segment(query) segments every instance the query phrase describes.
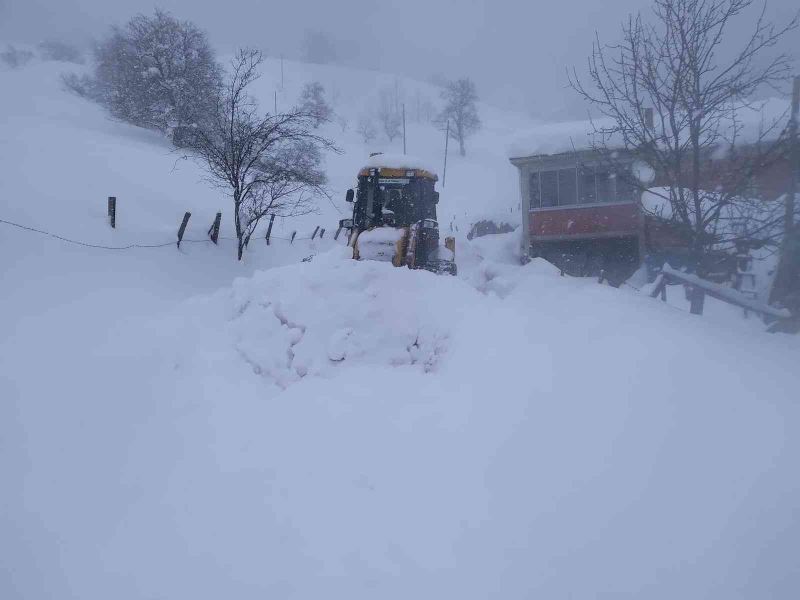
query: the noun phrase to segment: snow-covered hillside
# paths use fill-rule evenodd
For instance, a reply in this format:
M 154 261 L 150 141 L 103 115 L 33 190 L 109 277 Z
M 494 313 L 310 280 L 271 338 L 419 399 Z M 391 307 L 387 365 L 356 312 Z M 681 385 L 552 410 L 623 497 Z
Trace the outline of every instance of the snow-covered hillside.
M 348 259 L 341 239 L 252 244 L 241 265 L 231 241 L 115 251 L 77 246 L 0 224 L 0 474 L 0 598 L 470 598 L 507 597 L 791 598 L 800 584 L 800 485 L 794 474 L 799 457 L 798 337 L 763 334 L 751 322 L 695 317 L 642 295 L 563 276 L 541 260 L 519 267 L 516 234 L 457 241 L 458 279 Z M 191 163 L 179 162 L 158 136 L 109 121 L 100 109 L 61 90 L 57 75 L 69 66 L 42 63 L 0 74 L 0 218 L 101 245 L 170 243 L 185 210 L 193 212 L 186 238 L 202 240 L 216 210 L 223 210 L 223 236 L 231 236 L 228 204 Z M 337 203 L 294 222 L 276 222 L 275 237 L 307 237 L 317 224 L 333 231 L 348 187 L 371 150 L 399 150 L 398 145 L 365 147 L 351 128 L 373 94 L 394 76 L 287 62 L 279 105 L 290 102 L 308 79 L 321 80 L 351 122 L 345 134 L 333 122 L 327 131 L 345 151 L 326 162 Z M 522 120 L 484 106 L 485 130 L 471 141 L 466 159 L 451 154 L 439 221 L 463 224 L 485 214 L 510 213 L 517 203 L 517 175 L 504 157 L 508 137 Z M 408 151 L 438 165 L 444 139 L 439 132 L 411 121 Z M 269 61 L 258 91 L 266 108 L 280 79 L 279 61 Z M 105 196 L 118 196 L 118 228 L 110 230 L 105 215 Z M 434 99 L 435 88 L 401 79 L 410 104 L 417 88 Z

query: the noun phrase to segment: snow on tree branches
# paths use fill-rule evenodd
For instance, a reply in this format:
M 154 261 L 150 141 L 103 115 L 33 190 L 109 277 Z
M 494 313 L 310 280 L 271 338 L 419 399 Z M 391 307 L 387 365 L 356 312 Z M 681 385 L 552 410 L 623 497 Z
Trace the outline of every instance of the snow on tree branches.
M 99 44 L 95 52 L 96 63 L 91 96 L 105 106 L 115 118 L 140 126 L 171 134 L 174 142 L 179 145 L 186 128 L 200 123 L 213 109 L 222 78 L 222 73 L 206 35 L 190 22 L 177 20 L 168 13 L 156 10 L 153 16 L 138 15 L 122 27 L 114 27 L 110 36 Z

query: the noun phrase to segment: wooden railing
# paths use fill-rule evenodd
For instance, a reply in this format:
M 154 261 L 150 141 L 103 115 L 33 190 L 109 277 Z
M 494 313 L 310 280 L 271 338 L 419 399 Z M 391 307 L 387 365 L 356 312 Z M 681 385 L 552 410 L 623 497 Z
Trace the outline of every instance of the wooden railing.
M 737 290 L 707 281 L 695 275 L 682 272 L 665 265 L 655 281 L 649 296 L 654 298 L 660 296 L 662 301 L 667 301 L 667 286 L 671 284 L 682 284 L 690 286 L 712 297 L 764 316 L 771 322 L 770 331 L 776 331 L 781 329 L 781 324 L 791 321 L 797 321 L 798 317 L 785 308 L 777 308 L 762 302 L 760 302 Z M 778 327 L 773 327 L 776 323 L 778 323 Z

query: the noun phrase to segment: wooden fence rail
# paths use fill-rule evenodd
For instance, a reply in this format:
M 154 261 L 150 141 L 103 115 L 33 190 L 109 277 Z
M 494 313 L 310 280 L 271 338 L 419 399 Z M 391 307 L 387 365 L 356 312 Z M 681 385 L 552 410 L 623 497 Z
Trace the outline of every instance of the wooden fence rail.
M 788 309 L 777 308 L 762 302 L 760 302 L 737 290 L 707 281 L 695 275 L 681 272 L 665 265 L 655 281 L 650 294 L 653 298 L 660 296 L 662 301 L 667 301 L 666 288 L 668 284 L 684 284 L 698 289 L 709 296 L 771 318 L 783 320 L 794 318 L 792 314 Z

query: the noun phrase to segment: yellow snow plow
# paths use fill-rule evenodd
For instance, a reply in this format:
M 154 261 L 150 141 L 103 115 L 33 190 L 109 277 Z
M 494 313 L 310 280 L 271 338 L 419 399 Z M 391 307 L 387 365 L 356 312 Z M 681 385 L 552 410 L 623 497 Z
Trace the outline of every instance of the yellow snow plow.
M 379 154 L 371 157 L 369 163 L 359 172 L 357 190 L 347 190 L 346 201 L 353 204 L 353 218 L 340 220 L 340 227 L 350 230 L 349 244 L 353 251 L 353 258 L 359 260 L 375 260 L 391 262 L 395 266 L 406 266 L 413 269 L 424 269 L 439 273 L 456 274 L 455 251 L 455 238 L 447 237 L 441 245 L 436 211 L 439 195 L 434 189 L 438 176 L 419 161 L 403 155 L 393 156 Z

